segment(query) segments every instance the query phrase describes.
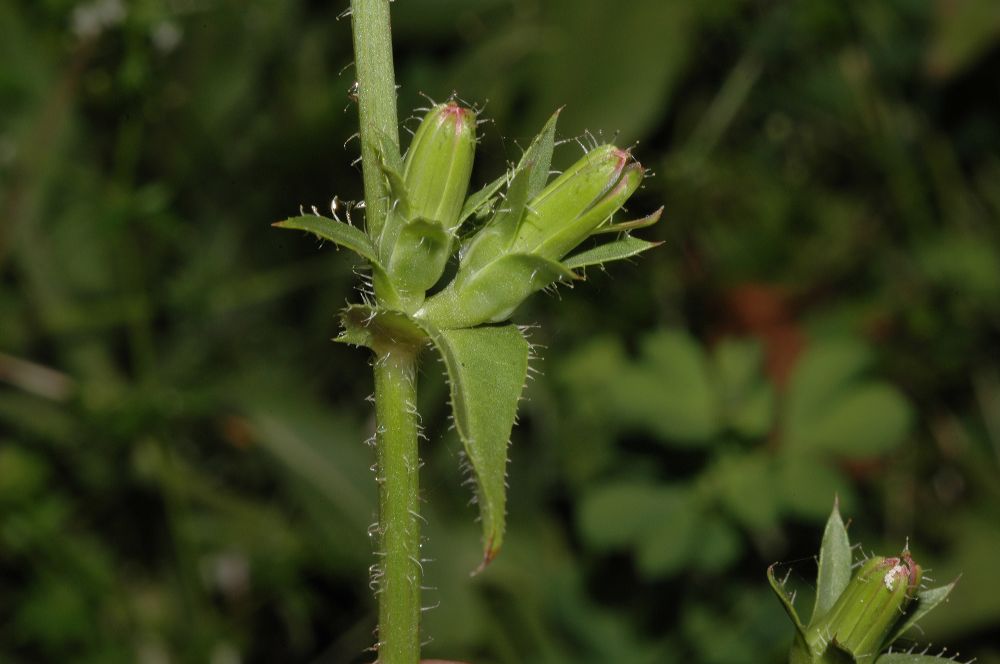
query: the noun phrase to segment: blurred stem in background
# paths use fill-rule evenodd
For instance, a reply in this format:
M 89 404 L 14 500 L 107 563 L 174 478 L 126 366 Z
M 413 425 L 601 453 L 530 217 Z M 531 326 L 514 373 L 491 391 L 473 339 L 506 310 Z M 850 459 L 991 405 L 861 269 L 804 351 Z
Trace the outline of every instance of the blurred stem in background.
M 372 571 L 379 603 L 378 650 L 380 664 L 415 664 L 419 658 L 420 579 L 418 505 L 418 451 L 417 446 L 415 349 L 395 347 L 379 354 L 375 364 L 377 431 L 377 480 L 379 484 L 379 561 Z M 352 0 L 351 5 L 367 229 L 376 238 L 385 222 L 389 197 L 375 146 L 390 144 L 398 154 L 398 140 L 395 79 L 393 67 L 389 0 Z

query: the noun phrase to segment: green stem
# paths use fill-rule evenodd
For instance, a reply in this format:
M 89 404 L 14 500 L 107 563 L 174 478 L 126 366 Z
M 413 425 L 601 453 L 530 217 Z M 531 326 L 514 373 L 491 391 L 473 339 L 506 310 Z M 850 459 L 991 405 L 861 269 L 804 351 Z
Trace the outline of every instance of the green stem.
M 379 525 L 380 543 L 377 582 L 379 605 L 379 664 L 418 664 L 420 648 L 419 624 L 420 610 L 420 581 L 421 573 L 418 513 L 418 427 L 416 405 L 416 352 L 413 348 L 394 346 L 378 353 L 375 365 L 375 392 L 377 424 L 376 450 L 377 458 L 377 480 L 379 484 Z
M 377 478 L 379 485 L 379 562 L 376 569 L 379 607 L 378 664 L 417 664 L 420 653 L 420 559 L 419 500 L 416 392 L 416 349 L 405 345 L 389 344 L 377 350 L 374 372 L 377 427 Z M 390 0 L 351 0 L 352 21 L 367 229 L 369 236 L 377 242 L 385 223 L 390 203 L 388 189 L 379 162 L 379 145 L 386 146 L 394 153 L 382 156 L 394 164 L 399 161 L 396 96 L 391 37 Z
M 377 240 L 384 224 L 389 204 L 389 193 L 379 165 L 378 155 L 379 135 L 386 136 L 396 152 L 386 157 L 394 162 L 399 160 L 399 147 L 395 81 L 393 65 L 390 16 L 390 0 L 352 0 L 351 4 L 358 106 L 359 111 L 361 150 L 365 197 L 367 231 L 373 240 Z

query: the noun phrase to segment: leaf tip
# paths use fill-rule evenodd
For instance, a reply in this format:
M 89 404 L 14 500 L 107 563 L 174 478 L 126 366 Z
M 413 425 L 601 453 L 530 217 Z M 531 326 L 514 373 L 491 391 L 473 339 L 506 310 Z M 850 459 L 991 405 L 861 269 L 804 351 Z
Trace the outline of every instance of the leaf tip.
M 494 545 L 495 539 L 492 535 L 484 549 L 483 558 L 479 565 L 470 573 L 470 577 L 475 577 L 486 569 L 499 553 L 500 548 L 499 544 Z

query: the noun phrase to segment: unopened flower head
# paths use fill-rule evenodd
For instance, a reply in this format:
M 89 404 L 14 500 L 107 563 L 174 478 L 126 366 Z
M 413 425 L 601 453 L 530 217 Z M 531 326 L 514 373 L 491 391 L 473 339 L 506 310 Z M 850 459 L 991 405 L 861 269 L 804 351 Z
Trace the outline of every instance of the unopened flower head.
M 435 105 L 423 119 L 415 134 L 405 159 L 403 174 L 412 216 L 440 222 L 446 229 L 452 230 L 456 224 L 466 197 L 473 165 L 476 141 L 476 116 L 474 112 L 453 102 Z
M 643 169 L 627 152 L 610 145 L 603 145 L 591 151 L 563 173 L 528 203 L 526 214 L 512 248 L 514 252 L 532 253 L 552 260 L 561 259 L 607 220 L 621 207 L 638 187 L 643 177 Z
M 904 551 L 899 557 L 873 557 L 867 560 L 857 572 L 830 611 L 817 628 L 819 635 L 853 656 L 856 662 L 873 662 L 879 653 L 886 647 L 893 632 L 919 588 L 922 575 L 921 567 L 913 561 L 909 551 Z

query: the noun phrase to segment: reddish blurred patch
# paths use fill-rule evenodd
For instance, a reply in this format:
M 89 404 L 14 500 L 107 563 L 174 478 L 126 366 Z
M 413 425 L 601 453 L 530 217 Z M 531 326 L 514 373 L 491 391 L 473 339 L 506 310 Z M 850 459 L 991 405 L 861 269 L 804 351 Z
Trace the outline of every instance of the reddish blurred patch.
M 234 415 L 228 415 L 223 417 L 218 421 L 217 425 L 220 435 L 224 441 L 236 448 L 242 450 L 250 448 L 253 444 L 253 433 L 251 425 L 245 418 Z
M 734 329 L 728 330 L 758 338 L 764 346 L 767 376 L 780 388 L 785 386 L 792 369 L 806 345 L 806 338 L 796 319 L 794 304 L 784 288 L 776 285 L 760 283 L 748 283 L 731 288 L 725 295 L 724 300 L 728 320 L 726 327 Z

